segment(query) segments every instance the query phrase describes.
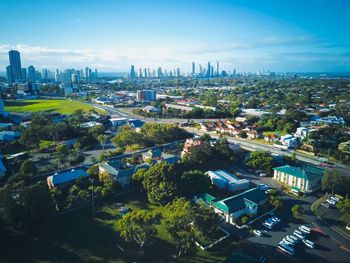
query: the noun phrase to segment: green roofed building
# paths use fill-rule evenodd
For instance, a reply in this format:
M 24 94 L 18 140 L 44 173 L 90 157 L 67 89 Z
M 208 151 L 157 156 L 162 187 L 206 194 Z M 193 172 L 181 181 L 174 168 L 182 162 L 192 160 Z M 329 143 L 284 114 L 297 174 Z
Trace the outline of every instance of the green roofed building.
M 294 192 L 299 193 L 297 192 L 309 193 L 314 191 L 320 187 L 321 179 L 325 170 L 319 167 L 311 166 L 298 167 L 294 166 L 286 165 L 274 168 L 274 179 L 280 183 L 290 188 Z
M 195 200 L 197 202 L 202 202 L 213 207 L 215 212 L 219 214 L 224 218 L 226 222 L 233 224 L 236 219 L 242 216 L 247 215 L 254 215 L 258 213 L 259 207 L 267 202 L 268 198 L 265 192 L 257 188 L 253 188 L 239 194 L 220 200 L 218 200 L 213 196 L 207 193 L 196 195 Z
M 108 161 L 102 162 L 98 164 L 100 173 L 107 173 L 113 177 L 113 179 L 119 182 L 123 188 L 130 186 L 132 175 L 135 173 L 140 169 L 149 169 L 151 165 L 144 163 L 146 164 L 134 165 L 127 165 L 122 162 L 118 160 L 110 160 L 112 161 Z

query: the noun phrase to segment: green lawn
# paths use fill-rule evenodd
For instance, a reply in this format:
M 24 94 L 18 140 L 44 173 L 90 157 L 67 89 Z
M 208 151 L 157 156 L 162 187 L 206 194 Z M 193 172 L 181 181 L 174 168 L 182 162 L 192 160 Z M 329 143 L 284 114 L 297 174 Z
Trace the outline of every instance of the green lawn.
M 118 220 L 121 216 L 117 210 L 118 207 L 116 203 L 122 203 L 127 206 L 132 210 L 143 209 L 158 209 L 157 207 L 147 203 L 145 194 L 137 192 L 132 192 L 111 202 L 102 205 L 98 207 L 94 218 L 92 218 L 90 207 L 65 214 L 57 216 L 45 227 L 41 227 L 40 233 L 35 238 L 31 238 L 18 232 L 0 231 L 0 239 L 2 246 L 2 251 L 0 254 L 0 262 L 111 262 L 208 262 L 222 262 L 230 255 L 237 245 L 237 241 L 230 238 L 228 238 L 209 251 L 202 251 L 196 247 L 194 252 L 179 259 L 175 259 L 176 250 L 173 244 L 163 225 L 159 225 L 157 237 L 146 247 L 145 254 L 141 255 L 135 242 L 126 242 L 118 236 Z M 127 252 L 123 253 L 117 248 L 117 244 L 121 245 Z
M 86 112 L 93 109 L 100 113 L 104 112 L 94 107 L 82 102 L 67 100 L 64 99 L 60 100 L 45 100 L 37 99 L 33 100 L 11 101 L 5 102 L 5 111 L 12 112 L 37 112 L 41 111 L 46 112 L 57 112 L 63 114 L 71 114 L 77 110 L 82 110 Z

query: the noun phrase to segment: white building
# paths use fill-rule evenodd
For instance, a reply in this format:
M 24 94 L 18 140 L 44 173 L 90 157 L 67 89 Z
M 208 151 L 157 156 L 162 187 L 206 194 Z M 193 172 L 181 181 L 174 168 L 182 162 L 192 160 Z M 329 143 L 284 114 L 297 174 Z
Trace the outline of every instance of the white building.
M 287 146 L 289 148 L 295 148 L 297 146 L 298 142 L 298 138 L 297 138 L 293 135 L 288 134 L 286 135 L 281 137 L 280 142 L 281 140 L 282 145 Z
M 306 139 L 309 133 L 310 129 L 309 129 L 305 127 L 298 127 L 294 135 L 299 138 L 303 140 L 304 139 Z
M 206 173 L 209 177 L 212 183 L 213 184 L 217 186 L 218 188 L 222 189 L 226 188 L 231 191 L 236 191 L 245 190 L 249 188 L 249 181 L 246 179 L 241 179 L 234 175 L 227 172 L 223 170 L 219 170 L 215 171 L 209 171 Z

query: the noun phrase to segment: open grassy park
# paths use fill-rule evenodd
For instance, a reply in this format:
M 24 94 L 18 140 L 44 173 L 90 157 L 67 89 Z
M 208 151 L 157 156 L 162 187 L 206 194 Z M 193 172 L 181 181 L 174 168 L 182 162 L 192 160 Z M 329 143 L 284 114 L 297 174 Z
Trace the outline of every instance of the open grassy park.
M 86 112 L 93 109 L 98 112 L 103 113 L 103 111 L 95 108 L 94 107 L 82 102 L 62 99 L 63 100 L 57 99 L 53 100 L 35 99 L 36 100 L 31 100 L 9 101 L 5 102 L 5 110 L 9 112 L 40 112 L 38 111 L 47 112 L 55 112 L 63 114 L 71 114 L 77 110 L 82 110 Z
M 29 235 L 25 235 L 19 232 L 13 233 L 0 233 L 0 237 L 2 245 L 2 252 L 0 255 L 0 262 L 208 262 L 223 262 L 232 252 L 237 245 L 236 241 L 231 238 L 228 239 L 208 251 L 203 251 L 197 248 L 193 253 L 184 256 L 179 259 L 175 258 L 176 250 L 169 236 L 162 225 L 158 228 L 158 235 L 146 249 L 144 255 L 141 254 L 139 249 L 135 242 L 126 242 L 118 236 L 118 220 L 121 216 L 118 210 L 118 206 L 122 203 L 132 210 L 143 209 L 158 209 L 158 207 L 149 204 L 146 200 L 145 194 L 137 191 L 116 198 L 106 204 L 98 206 L 94 218 L 89 207 L 57 216 L 46 226 L 41 228 L 36 238 L 28 239 Z M 126 252 L 122 252 L 117 246 L 118 243 Z M 20 246 L 21 252 L 17 253 Z

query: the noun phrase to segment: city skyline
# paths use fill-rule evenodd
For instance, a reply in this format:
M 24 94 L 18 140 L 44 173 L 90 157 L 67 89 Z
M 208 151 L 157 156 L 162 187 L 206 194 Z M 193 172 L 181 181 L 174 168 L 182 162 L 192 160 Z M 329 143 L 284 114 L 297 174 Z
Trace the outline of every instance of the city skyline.
M 1 1 L 0 3 L 0 14 L 5 22 L 0 25 L 0 31 L 2 38 L 0 42 L 0 71 L 5 71 L 8 64 L 8 50 L 15 49 L 21 53 L 23 67 L 34 66 L 39 69 L 85 68 L 86 64 L 102 72 L 130 72 L 130 65 L 135 65 L 135 70 L 160 67 L 173 70 L 179 68 L 184 72 L 192 73 L 192 61 L 205 67 L 209 60 L 216 70 L 216 61 L 220 61 L 220 70 L 232 71 L 236 69 L 241 72 L 254 72 L 264 69 L 279 72 L 350 72 L 350 37 L 343 29 L 350 21 L 349 14 L 350 4 L 345 1 L 282 1 L 271 1 L 267 4 L 259 1 L 179 1 L 175 5 L 159 1 L 149 1 L 146 5 L 139 1 L 81 1 L 70 2 L 20 1 Z M 27 11 L 30 5 L 31 13 Z

